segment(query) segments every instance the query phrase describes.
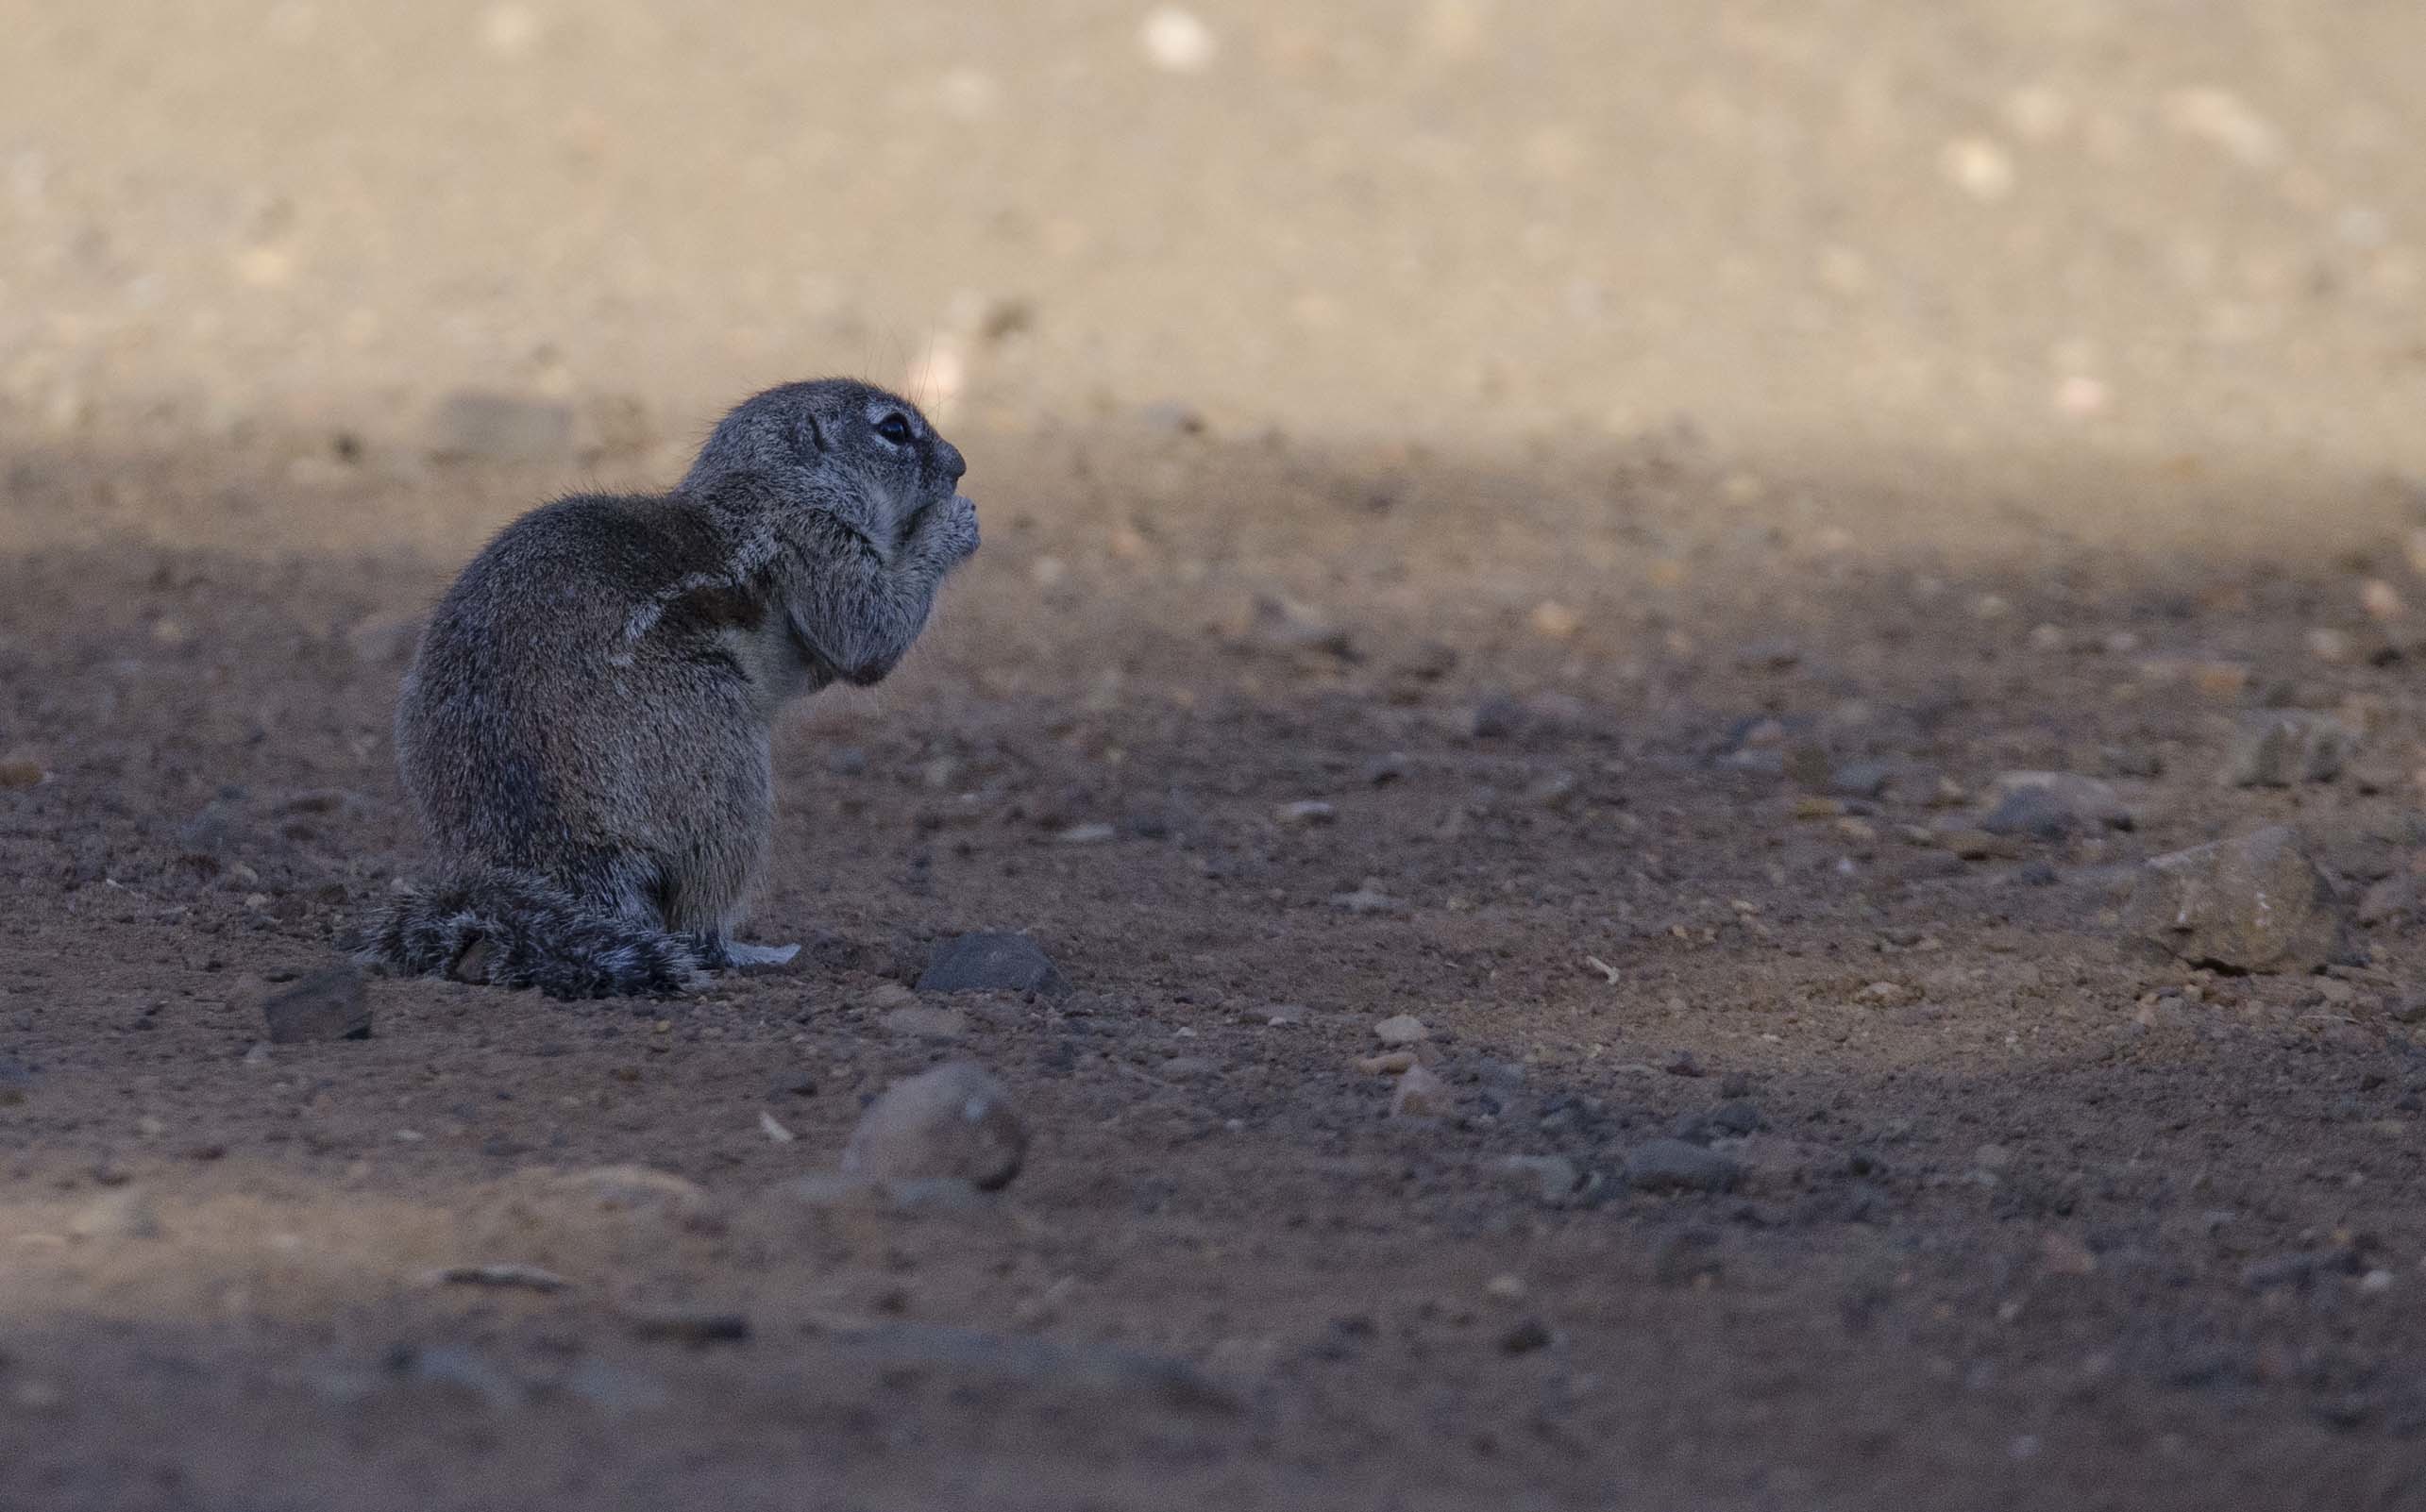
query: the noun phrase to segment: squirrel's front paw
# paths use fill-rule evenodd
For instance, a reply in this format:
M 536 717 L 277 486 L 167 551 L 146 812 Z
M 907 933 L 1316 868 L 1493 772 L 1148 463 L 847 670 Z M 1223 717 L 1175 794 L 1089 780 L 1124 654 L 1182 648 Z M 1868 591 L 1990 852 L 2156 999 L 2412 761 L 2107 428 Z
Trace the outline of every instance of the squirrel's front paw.
M 929 523 L 933 548 L 948 562 L 956 564 L 974 554 L 981 542 L 975 504 L 965 495 L 955 495 L 948 501 L 933 508 Z

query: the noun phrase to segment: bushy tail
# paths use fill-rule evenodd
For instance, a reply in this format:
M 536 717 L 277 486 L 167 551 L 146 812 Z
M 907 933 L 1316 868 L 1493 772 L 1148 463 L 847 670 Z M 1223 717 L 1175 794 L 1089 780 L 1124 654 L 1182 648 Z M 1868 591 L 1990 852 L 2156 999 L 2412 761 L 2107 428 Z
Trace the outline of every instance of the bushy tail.
M 365 922 L 355 957 L 363 964 L 412 975 L 443 975 L 515 989 L 535 986 L 551 997 L 578 1000 L 621 995 L 669 996 L 694 983 L 703 965 L 698 947 L 683 937 L 595 907 L 540 877 L 496 867 L 457 872 L 437 884 L 406 892 L 377 908 Z

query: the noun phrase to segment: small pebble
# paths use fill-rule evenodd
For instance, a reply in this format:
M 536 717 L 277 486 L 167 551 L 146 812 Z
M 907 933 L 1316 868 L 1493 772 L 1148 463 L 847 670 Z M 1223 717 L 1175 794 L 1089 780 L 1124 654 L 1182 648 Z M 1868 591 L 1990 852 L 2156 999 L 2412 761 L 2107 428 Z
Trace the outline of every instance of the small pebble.
M 1502 1336 L 1499 1346 L 1503 1352 L 1512 1355 L 1528 1353 L 1548 1347 L 1553 1341 L 1553 1335 L 1539 1319 L 1527 1318 L 1510 1326 Z
M 1523 731 L 1531 720 L 1525 706 L 1507 694 L 1494 694 L 1485 697 L 1474 710 L 1470 721 L 1470 731 L 1476 739 L 1502 739 L 1511 737 Z
M 1403 781 L 1408 774 L 1411 765 L 1408 759 L 1404 753 L 1389 752 L 1369 759 L 1362 766 L 1362 779 L 1369 784 L 1378 786 Z
M 1396 912 L 1403 906 L 1395 899 L 1378 890 L 1369 878 L 1366 883 L 1354 891 L 1333 895 L 1329 900 L 1332 906 L 1352 914 L 1368 915 Z

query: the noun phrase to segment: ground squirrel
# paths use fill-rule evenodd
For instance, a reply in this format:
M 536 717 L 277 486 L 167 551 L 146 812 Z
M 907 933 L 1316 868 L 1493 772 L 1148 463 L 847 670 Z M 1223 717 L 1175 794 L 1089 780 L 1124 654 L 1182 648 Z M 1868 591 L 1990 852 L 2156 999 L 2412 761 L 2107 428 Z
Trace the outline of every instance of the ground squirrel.
M 444 867 L 440 880 L 379 907 L 359 941 L 363 963 L 578 998 L 677 992 L 707 969 L 788 960 L 799 947 L 748 947 L 733 940 L 768 851 L 771 818 L 770 717 L 784 701 L 838 680 L 865 686 L 889 674 L 924 626 L 940 583 L 980 543 L 974 505 L 956 492 L 965 460 L 907 401 L 859 381 L 831 380 L 780 386 L 748 399 L 720 421 L 682 482 L 665 496 L 574 496 L 536 510 L 507 527 L 466 568 L 437 606 L 404 681 L 395 724 L 399 774 Z

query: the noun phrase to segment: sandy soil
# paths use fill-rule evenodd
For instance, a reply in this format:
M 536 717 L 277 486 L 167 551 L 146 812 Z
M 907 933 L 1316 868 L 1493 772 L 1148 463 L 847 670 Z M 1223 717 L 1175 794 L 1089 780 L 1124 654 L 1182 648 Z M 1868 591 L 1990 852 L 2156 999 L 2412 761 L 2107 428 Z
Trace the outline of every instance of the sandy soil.
M 2426 357 L 2414 7 L 2295 5 L 1206 5 L 1199 34 L 1129 6 L 954 7 L 320 6 L 0 7 L 0 1505 L 29 1508 L 2401 1506 L 2426 1504 L 2419 979 Z M 369 1040 L 264 1046 L 263 1000 L 329 962 L 345 923 L 423 859 L 395 782 L 386 721 L 419 613 L 489 529 L 556 491 L 665 482 L 717 409 L 762 381 L 839 367 L 918 388 L 969 454 L 988 539 L 908 667 L 872 695 L 820 697 L 781 732 L 778 859 L 759 933 L 809 944 L 801 965 L 673 1002 L 573 1007 L 438 982 L 374 982 Z M 2196 970 L 2127 935 L 2120 909 L 2148 856 L 2294 822 L 2333 883 L 2347 943 L 2321 971 Z M 1036 1134 L 1028 1168 L 999 1198 L 904 1205 L 802 1193 L 886 1084 L 962 1056 L 1002 1076 Z M 904 999 L 934 944 L 971 928 L 1032 931 L 1075 992 Z M 2242 719 L 2264 709 L 2332 714 L 2358 742 L 2333 780 L 2250 789 L 2218 781 Z M 2019 769 L 2099 778 L 2132 821 L 2047 837 L 1973 834 L 1995 779 Z M 1375 1023 L 1415 1015 L 1443 1106 L 1394 1117 Z M 1657 1190 L 1643 1152 L 1676 1134 L 1724 1158 L 1727 1190 Z M 561 1290 L 439 1282 L 463 1266 L 541 1267 Z

